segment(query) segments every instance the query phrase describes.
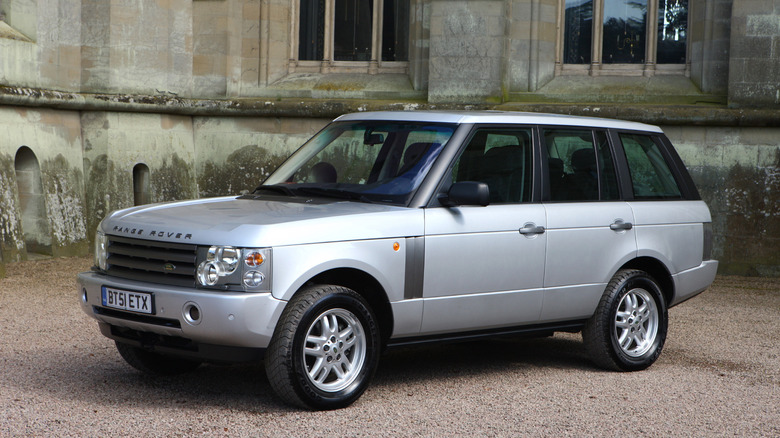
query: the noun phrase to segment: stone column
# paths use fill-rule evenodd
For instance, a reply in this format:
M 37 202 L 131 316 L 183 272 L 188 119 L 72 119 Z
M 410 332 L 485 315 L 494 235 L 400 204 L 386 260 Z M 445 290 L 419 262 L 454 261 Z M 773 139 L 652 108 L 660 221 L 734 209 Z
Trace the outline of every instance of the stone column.
M 689 37 L 691 73 L 691 79 L 703 92 L 718 95 L 727 95 L 729 60 L 729 46 L 732 4 L 732 0 L 691 0 L 689 4 L 689 24 L 690 33 Z
M 732 10 L 728 90 L 729 105 L 741 107 L 768 106 L 780 107 L 780 3 L 767 0 L 734 0 L 734 6 Z
M 502 75 L 505 63 L 505 35 L 507 16 L 506 3 L 502 0 L 432 0 L 431 5 L 429 78 L 429 101 L 433 103 L 440 102 L 468 103 L 497 102 L 502 101 Z

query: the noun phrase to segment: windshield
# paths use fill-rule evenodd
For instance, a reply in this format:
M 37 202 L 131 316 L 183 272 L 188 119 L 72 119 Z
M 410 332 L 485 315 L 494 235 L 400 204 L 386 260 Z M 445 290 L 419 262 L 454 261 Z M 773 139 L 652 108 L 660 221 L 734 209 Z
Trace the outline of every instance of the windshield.
M 255 195 L 267 191 L 290 196 L 319 196 L 403 205 L 407 204 L 429 170 L 433 162 L 455 130 L 456 125 L 404 122 L 353 121 L 331 123 L 297 151 L 256 190 Z

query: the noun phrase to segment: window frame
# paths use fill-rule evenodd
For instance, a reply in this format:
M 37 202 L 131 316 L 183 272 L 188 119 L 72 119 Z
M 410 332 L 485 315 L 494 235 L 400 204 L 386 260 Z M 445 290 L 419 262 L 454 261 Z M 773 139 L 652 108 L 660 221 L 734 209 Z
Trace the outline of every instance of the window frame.
M 619 129 L 609 129 L 610 142 L 613 146 L 613 157 L 616 162 L 621 198 L 627 201 L 660 202 L 700 200 L 700 195 L 687 169 L 668 138 L 663 134 L 643 131 Z M 681 196 L 677 198 L 635 198 L 629 165 L 620 136 L 621 134 L 638 135 L 644 135 L 650 137 L 657 146 L 677 185 Z
M 368 74 L 387 73 L 395 73 L 404 74 L 409 72 L 409 61 L 382 61 L 382 45 L 384 0 L 373 0 L 372 31 L 372 43 L 370 61 L 334 61 L 334 40 L 335 0 L 325 0 L 324 43 L 322 60 L 299 60 L 300 0 L 291 0 L 290 15 L 291 24 L 290 29 L 290 46 L 288 68 L 290 73 L 302 72 L 307 73 L 364 73 Z M 411 49 L 411 21 L 409 27 L 409 45 Z M 410 15 L 412 5 L 410 3 Z
M 583 203 L 606 202 L 617 202 L 625 199 L 621 159 L 616 154 L 616 145 L 610 129 L 596 126 L 545 125 L 538 126 L 539 132 L 539 143 L 538 148 L 541 155 L 543 174 L 543 189 L 542 198 L 544 203 Z M 561 131 L 572 130 L 590 131 L 591 135 L 591 143 L 595 156 L 598 157 L 598 144 L 597 133 L 599 132 L 603 134 L 611 154 L 612 165 L 615 172 L 617 195 L 614 199 L 603 199 L 602 180 L 604 169 L 596 159 L 598 194 L 598 199 L 574 200 L 556 200 L 552 199 L 552 190 L 549 167 L 549 155 L 547 142 L 544 134 L 545 130 L 557 130 Z
M 477 124 L 469 133 L 455 157 L 450 164 L 446 177 L 448 185 L 457 182 L 469 181 L 470 180 L 457 181 L 454 174 L 456 166 L 469 148 L 477 134 L 484 131 L 488 135 L 500 135 L 503 133 L 514 133 L 525 131 L 528 135 L 528 142 L 523 159 L 525 163 L 524 170 L 528 172 L 527 179 L 529 186 L 522 191 L 527 195 L 527 199 L 515 202 L 508 201 L 504 202 L 495 202 L 491 200 L 490 205 L 515 205 L 528 204 L 534 202 L 538 198 L 537 193 L 539 185 L 536 178 L 538 174 L 537 167 L 538 160 L 537 155 L 537 147 L 535 142 L 536 134 L 536 127 L 532 125 L 517 124 L 513 125 L 495 124 Z M 483 152 L 483 159 L 487 152 L 494 148 L 508 146 L 506 145 L 489 147 L 486 143 Z M 478 182 L 484 182 L 489 185 L 489 183 L 485 181 L 477 179 Z
M 564 43 L 566 36 L 565 20 L 566 0 L 558 0 L 558 7 L 555 70 L 555 76 L 574 75 L 607 76 L 638 76 L 671 75 L 690 77 L 691 67 L 691 47 L 690 38 L 692 34 L 690 26 L 694 1 L 688 1 L 688 28 L 686 40 L 686 60 L 684 64 L 656 64 L 658 41 L 658 24 L 657 20 L 659 4 L 659 0 L 647 0 L 647 18 L 645 40 L 645 62 L 636 64 L 623 64 L 619 63 L 607 64 L 601 62 L 603 53 L 603 34 L 604 0 L 593 0 L 593 25 L 591 39 L 591 62 L 587 64 L 572 64 L 564 63 Z

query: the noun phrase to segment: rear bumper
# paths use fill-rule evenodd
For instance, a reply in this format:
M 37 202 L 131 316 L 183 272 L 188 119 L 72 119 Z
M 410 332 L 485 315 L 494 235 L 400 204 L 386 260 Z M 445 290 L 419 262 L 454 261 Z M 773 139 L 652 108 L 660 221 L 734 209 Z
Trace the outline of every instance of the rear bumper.
M 688 270 L 683 271 L 672 276 L 675 287 L 675 297 L 669 305 L 669 307 L 679 304 L 697 295 L 705 290 L 711 285 L 715 278 L 719 261 L 713 260 L 709 260 L 696 267 Z
M 78 275 L 78 292 L 82 309 L 88 315 L 101 323 L 101 331 L 108 337 L 116 340 L 166 352 L 207 359 L 221 358 L 229 349 L 241 356 L 243 351 L 250 356 L 260 354 L 268 345 L 286 302 L 276 299 L 269 293 L 252 293 L 213 291 L 160 285 L 116 278 L 93 272 L 85 272 Z M 104 307 L 102 301 L 102 286 L 123 290 L 153 294 L 154 314 L 147 315 Z M 194 306 L 198 308 L 199 319 L 193 320 L 187 312 Z

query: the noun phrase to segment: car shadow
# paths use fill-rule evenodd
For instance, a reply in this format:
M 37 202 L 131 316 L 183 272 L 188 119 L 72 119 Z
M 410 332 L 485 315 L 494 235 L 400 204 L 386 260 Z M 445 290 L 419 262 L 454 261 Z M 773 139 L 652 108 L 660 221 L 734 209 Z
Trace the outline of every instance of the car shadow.
M 413 383 L 421 381 L 443 380 L 456 376 L 475 376 L 502 373 L 520 368 L 550 367 L 577 370 L 593 370 L 594 367 L 588 359 L 578 335 L 565 335 L 543 338 L 489 338 L 481 340 L 443 344 L 400 347 L 389 350 L 381 359 L 374 385 L 392 385 Z
M 4 364 L 18 371 L 18 376 L 6 376 L 20 393 L 33 392 L 63 400 L 72 399 L 87 403 L 95 412 L 120 405 L 159 408 L 181 407 L 196 408 L 225 407 L 251 413 L 285 413 L 300 411 L 284 404 L 275 396 L 266 377 L 263 364 L 214 365 L 208 363 L 189 373 L 175 376 L 151 376 L 140 373 L 125 363 L 110 344 L 94 352 L 83 350 L 80 354 L 62 351 L 38 350 L 27 357 L 32 363 L 46 364 L 42 369 L 24 370 L 24 364 L 12 362 L 22 359 L 11 359 Z M 586 357 L 578 338 L 555 338 L 527 339 L 495 339 L 455 343 L 393 348 L 383 354 L 372 387 L 380 388 L 419 382 L 444 383 L 453 377 L 472 376 L 489 376 L 496 373 L 505 373 L 518 368 L 550 367 L 583 370 L 594 369 Z

